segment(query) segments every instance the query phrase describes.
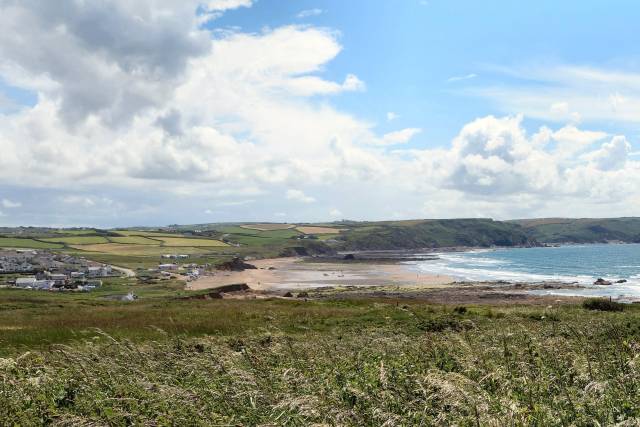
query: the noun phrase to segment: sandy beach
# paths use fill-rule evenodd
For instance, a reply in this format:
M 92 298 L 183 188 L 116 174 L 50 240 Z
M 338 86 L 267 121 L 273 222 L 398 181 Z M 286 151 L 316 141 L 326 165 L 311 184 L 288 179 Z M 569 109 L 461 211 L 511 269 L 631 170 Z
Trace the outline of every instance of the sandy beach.
M 256 290 L 297 290 L 333 286 L 369 286 L 402 285 L 417 287 L 438 287 L 453 282 L 452 278 L 447 276 L 422 274 L 412 270 L 410 265 L 402 264 L 304 262 L 301 258 L 278 258 L 249 261 L 258 268 L 238 272 L 217 271 L 212 275 L 208 275 L 187 284 L 185 289 L 194 290 L 209 289 L 231 284 L 244 283 Z

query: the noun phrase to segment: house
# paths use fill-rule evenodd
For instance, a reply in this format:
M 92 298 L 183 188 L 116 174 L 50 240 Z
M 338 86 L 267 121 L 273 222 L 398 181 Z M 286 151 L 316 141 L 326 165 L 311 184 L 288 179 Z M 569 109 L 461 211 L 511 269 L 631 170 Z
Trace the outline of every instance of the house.
M 33 288 L 43 290 L 51 290 L 54 286 L 57 283 L 53 280 L 36 280 L 36 281 L 33 286 Z
M 106 277 L 112 275 L 112 271 L 111 267 L 107 265 L 102 265 L 104 266 L 91 266 L 87 268 L 86 275 L 88 277 Z
M 159 270 L 176 270 L 178 269 L 178 265 L 176 264 L 161 264 L 158 266 Z
M 84 279 L 85 275 L 85 273 L 76 271 L 77 272 L 72 272 L 70 273 L 70 277 L 75 280 L 80 280 Z
M 56 273 L 50 273 L 48 271 L 46 275 L 48 280 L 52 281 L 58 286 L 64 286 L 68 281 L 68 277 L 66 274 Z
M 16 281 L 15 285 L 16 287 L 25 288 L 32 288 L 35 286 L 36 282 L 37 281 L 35 277 L 20 277 L 22 278 L 17 278 Z

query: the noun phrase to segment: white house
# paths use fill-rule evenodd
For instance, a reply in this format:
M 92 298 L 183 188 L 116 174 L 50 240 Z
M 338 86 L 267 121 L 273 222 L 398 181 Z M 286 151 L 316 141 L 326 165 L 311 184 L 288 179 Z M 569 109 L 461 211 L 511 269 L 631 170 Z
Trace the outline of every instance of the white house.
M 35 286 L 36 282 L 37 281 L 35 277 L 24 277 L 20 278 L 16 278 L 16 287 L 27 288 L 32 288 Z
M 49 290 L 53 288 L 53 286 L 57 283 L 53 280 L 37 280 L 33 286 L 34 288 L 42 290 Z

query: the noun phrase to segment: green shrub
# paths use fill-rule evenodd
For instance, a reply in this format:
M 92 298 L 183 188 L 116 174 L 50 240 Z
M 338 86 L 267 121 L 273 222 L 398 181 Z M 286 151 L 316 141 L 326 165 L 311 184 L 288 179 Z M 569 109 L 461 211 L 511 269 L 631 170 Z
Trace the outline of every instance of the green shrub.
M 586 300 L 582 303 L 583 308 L 590 310 L 607 311 L 615 311 L 620 312 L 624 310 L 624 304 L 612 301 L 608 299 L 602 298 L 591 298 Z

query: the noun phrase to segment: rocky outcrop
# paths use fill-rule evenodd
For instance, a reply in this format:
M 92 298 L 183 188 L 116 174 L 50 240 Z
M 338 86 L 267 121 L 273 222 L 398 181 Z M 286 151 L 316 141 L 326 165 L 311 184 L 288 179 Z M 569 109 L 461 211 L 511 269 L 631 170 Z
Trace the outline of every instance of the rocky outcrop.
M 612 285 L 612 282 L 610 281 L 608 281 L 602 278 L 598 278 L 593 284 L 595 285 L 606 286 Z
M 221 264 L 216 267 L 218 270 L 239 272 L 243 271 L 247 269 L 256 269 L 257 267 L 251 264 L 248 264 L 238 257 L 234 257 L 231 261 L 225 262 Z

